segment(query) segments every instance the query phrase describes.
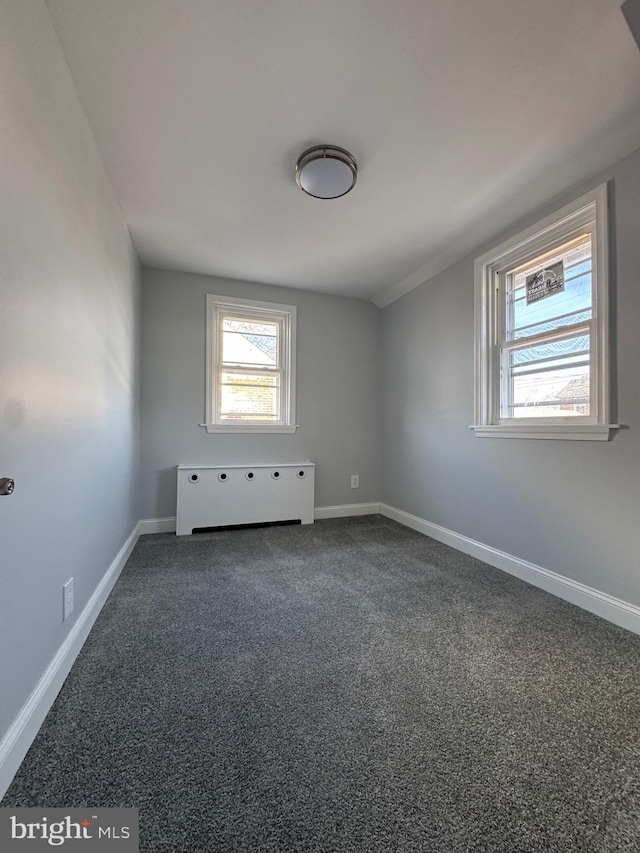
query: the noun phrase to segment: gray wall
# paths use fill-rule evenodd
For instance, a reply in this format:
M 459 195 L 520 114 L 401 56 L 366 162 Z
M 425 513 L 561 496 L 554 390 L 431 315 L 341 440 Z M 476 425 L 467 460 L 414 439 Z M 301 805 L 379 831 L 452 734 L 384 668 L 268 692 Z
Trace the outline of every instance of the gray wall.
M 640 604 L 640 391 L 640 150 L 541 212 L 547 213 L 606 179 L 612 180 L 613 330 L 612 340 L 615 371 L 613 421 L 630 425 L 610 442 L 587 442 L 477 438 L 468 427 L 473 421 L 474 311 L 473 257 L 490 248 L 488 244 L 382 311 L 382 356 L 385 397 L 382 421 L 382 501 L 388 504 L 636 604 Z M 493 245 L 537 219 L 538 214 L 494 239 Z
M 16 477 L 15 495 L 0 499 L 0 740 L 30 693 L 138 520 L 138 435 L 137 392 L 139 269 L 121 213 L 110 189 L 43 0 L 0 0 L 0 475 Z M 75 614 L 62 623 L 62 584 L 72 575 L 75 579 Z
M 375 501 L 379 500 L 378 383 L 378 309 L 366 301 L 189 274 L 145 269 L 143 273 L 142 484 L 142 516 L 152 518 L 176 515 L 176 464 L 220 464 L 299 461 L 310 460 L 316 463 L 316 506 Z M 297 421 L 301 428 L 294 434 L 209 434 L 197 425 L 203 422 L 205 413 L 205 297 L 210 293 L 297 305 Z M 360 489 L 350 489 L 351 473 L 360 474 Z

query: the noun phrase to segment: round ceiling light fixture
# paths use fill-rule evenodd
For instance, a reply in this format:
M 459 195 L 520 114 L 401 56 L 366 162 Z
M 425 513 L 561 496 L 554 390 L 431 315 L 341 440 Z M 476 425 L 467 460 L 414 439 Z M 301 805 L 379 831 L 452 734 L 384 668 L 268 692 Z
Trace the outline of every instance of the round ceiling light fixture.
M 329 199 L 341 197 L 350 191 L 355 185 L 357 177 L 357 165 L 354 157 L 346 150 L 337 146 L 329 145 L 318 145 L 304 151 L 300 156 L 296 165 L 296 181 L 299 187 L 306 193 L 316 198 Z

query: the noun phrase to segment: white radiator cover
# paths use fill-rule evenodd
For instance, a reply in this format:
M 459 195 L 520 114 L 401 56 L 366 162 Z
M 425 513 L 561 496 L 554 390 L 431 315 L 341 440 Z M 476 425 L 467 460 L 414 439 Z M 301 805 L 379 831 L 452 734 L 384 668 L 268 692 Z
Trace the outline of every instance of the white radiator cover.
M 315 464 L 310 462 L 300 463 L 216 466 L 202 466 L 180 465 L 177 469 L 177 512 L 176 535 L 189 535 L 197 528 L 282 521 L 299 521 L 303 524 L 314 523 L 314 484 Z

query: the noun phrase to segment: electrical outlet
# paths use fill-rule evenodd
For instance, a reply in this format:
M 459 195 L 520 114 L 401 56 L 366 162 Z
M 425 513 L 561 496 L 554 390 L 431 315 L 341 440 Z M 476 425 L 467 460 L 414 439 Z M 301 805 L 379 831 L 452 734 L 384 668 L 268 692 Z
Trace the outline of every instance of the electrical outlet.
M 73 611 L 74 607 L 74 580 L 72 576 L 63 586 L 63 621 L 67 620 Z
M 351 488 L 354 489 L 359 488 L 359 475 L 355 474 L 354 474 L 352 475 L 351 476 Z

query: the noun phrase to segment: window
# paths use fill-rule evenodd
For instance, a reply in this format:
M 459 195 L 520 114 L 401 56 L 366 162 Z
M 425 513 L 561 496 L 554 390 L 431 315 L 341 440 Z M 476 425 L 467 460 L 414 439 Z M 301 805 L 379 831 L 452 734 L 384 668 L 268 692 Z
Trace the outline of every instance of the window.
M 292 306 L 207 295 L 207 398 L 206 427 L 208 432 L 295 432 L 295 352 L 296 308 Z
M 608 294 L 608 229 L 606 184 L 601 186 L 476 260 L 476 396 L 474 429 L 479 436 L 501 437 L 607 440 L 614 425 L 609 424 Z

